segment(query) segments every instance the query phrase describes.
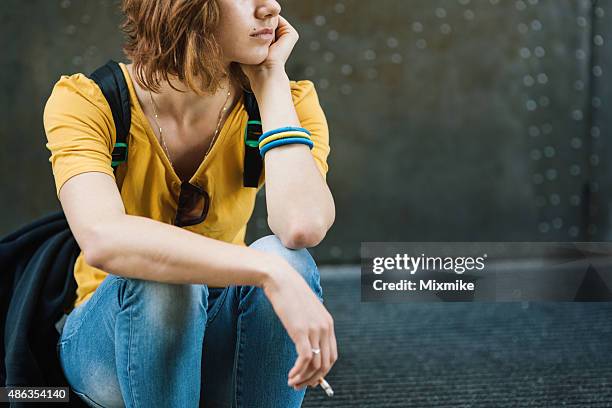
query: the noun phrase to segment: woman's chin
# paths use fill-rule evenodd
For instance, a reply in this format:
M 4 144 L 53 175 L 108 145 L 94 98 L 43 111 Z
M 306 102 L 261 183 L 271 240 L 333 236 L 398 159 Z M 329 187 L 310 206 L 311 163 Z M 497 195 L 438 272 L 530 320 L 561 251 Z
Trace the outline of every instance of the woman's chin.
M 258 65 L 264 62 L 268 56 L 269 48 L 267 47 L 261 47 L 261 51 L 255 49 L 247 55 L 240 59 L 239 62 L 246 65 Z

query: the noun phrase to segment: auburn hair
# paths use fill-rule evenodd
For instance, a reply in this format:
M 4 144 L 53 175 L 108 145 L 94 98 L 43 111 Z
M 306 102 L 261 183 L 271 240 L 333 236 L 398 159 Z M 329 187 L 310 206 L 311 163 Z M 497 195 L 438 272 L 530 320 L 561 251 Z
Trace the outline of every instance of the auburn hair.
M 233 81 L 239 84 L 242 89 L 250 90 L 250 84 L 237 62 L 232 62 L 228 71 L 222 63 L 222 51 L 214 35 L 220 20 L 220 11 L 217 0 L 122 0 L 122 11 L 126 18 L 120 27 L 127 37 L 123 47 L 124 54 L 132 61 L 138 84 L 145 89 L 159 93 L 161 80 L 167 81 L 173 89 L 178 90 L 169 81 L 169 76 L 173 76 L 199 95 L 216 92 L 221 85 L 221 80 L 227 76 Z

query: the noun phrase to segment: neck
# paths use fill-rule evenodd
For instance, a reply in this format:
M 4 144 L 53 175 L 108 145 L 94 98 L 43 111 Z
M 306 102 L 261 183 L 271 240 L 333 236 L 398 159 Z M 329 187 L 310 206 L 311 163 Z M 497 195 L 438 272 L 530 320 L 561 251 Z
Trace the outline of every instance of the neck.
M 214 93 L 208 93 L 204 95 L 199 95 L 194 92 L 185 85 L 176 80 L 170 79 L 170 82 L 162 81 L 160 85 L 160 91 L 152 94 L 156 106 L 161 116 L 170 116 L 178 123 L 188 127 L 192 126 L 202 120 L 210 120 L 210 118 L 216 118 L 220 111 L 224 106 L 230 107 L 239 96 L 237 95 L 239 87 L 234 84 L 226 77 L 221 80 L 221 87 Z M 142 89 L 140 91 L 146 95 L 146 101 L 150 101 L 149 91 Z M 132 64 L 128 64 L 128 68 L 133 77 Z M 230 91 L 230 95 L 228 100 L 228 91 Z

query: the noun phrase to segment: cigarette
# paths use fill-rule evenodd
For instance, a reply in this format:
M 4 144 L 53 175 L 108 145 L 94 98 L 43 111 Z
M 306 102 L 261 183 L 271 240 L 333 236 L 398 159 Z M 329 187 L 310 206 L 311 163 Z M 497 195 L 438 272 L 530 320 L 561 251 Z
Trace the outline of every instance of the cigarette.
M 320 384 L 323 389 L 327 395 L 328 397 L 332 397 L 334 394 L 334 392 L 330 385 L 329 385 L 325 379 L 321 378 L 320 380 Z

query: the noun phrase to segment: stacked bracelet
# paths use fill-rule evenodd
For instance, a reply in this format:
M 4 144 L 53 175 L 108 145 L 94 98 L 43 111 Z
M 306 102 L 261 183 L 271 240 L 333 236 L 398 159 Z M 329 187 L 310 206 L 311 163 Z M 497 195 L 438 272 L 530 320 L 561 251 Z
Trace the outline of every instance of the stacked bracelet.
M 259 143 L 260 154 L 262 159 L 267 151 L 275 147 L 283 145 L 296 143 L 308 145 L 311 150 L 313 147 L 313 143 L 310 138 L 310 132 L 306 129 L 299 127 L 283 127 L 271 130 L 261 135 L 258 141 Z

